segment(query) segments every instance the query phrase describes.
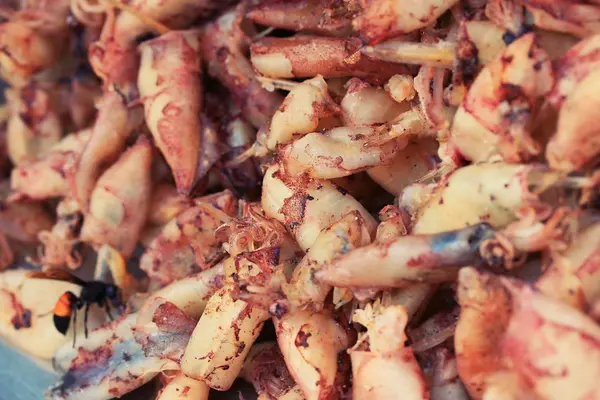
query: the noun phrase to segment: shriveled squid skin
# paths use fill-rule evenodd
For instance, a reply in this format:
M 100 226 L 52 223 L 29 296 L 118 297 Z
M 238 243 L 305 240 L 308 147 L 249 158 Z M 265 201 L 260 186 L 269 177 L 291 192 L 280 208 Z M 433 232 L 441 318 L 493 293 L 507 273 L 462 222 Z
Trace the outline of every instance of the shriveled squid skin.
M 222 263 L 206 270 L 179 280 L 156 291 L 152 295 L 152 297 L 165 299 L 174 304 L 183 311 L 187 315 L 195 320 L 200 318 L 211 296 L 219 289 L 223 287 L 224 281 L 224 269 Z
M 185 195 L 178 193 L 176 187 L 171 184 L 158 184 L 153 187 L 153 195 L 147 222 L 150 225 L 160 226 L 165 224 L 173 218 L 194 204 L 194 200 Z
M 377 166 L 367 170 L 367 174 L 376 182 L 391 194 L 398 196 L 406 186 L 423 177 L 436 166 L 436 153 L 439 146 L 436 140 L 428 138 L 411 140 L 405 148 L 398 150 L 391 160 L 384 162 Z

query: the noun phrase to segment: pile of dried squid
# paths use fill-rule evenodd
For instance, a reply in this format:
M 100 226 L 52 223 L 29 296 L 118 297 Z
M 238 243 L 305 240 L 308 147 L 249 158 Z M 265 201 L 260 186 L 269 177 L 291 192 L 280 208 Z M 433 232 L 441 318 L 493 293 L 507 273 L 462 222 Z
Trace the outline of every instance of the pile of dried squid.
M 11 0 L 0 3 L 0 76 L 8 85 L 0 115 L 0 336 L 33 356 L 51 360 L 62 378 L 45 396 L 52 399 L 106 399 L 122 396 L 145 384 L 154 384 L 157 399 L 208 399 L 210 389 L 227 392 L 238 377 L 251 383 L 261 399 L 408 399 L 459 400 L 600 399 L 600 196 L 600 123 L 600 4 L 598 0 L 229 0 Z M 80 292 L 82 288 L 69 282 L 30 278 L 24 261 L 38 269 L 61 268 L 80 273 L 82 265 L 95 262 L 94 279 L 116 282 L 127 305 L 115 321 L 95 306 L 86 322 L 79 318 L 65 337 L 53 326 L 52 309 L 64 291 Z M 264 326 L 273 324 L 275 337 L 257 340 Z

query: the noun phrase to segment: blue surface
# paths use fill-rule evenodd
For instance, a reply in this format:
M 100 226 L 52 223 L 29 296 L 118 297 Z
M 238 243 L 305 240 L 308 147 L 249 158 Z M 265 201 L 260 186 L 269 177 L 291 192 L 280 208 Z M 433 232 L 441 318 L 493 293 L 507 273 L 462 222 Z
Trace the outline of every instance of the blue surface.
M 47 367 L 12 348 L 3 341 L 0 340 L 0 400 L 38 400 L 43 399 L 44 392 L 57 380 L 57 376 Z
M 0 400 L 44 400 L 43 395 L 49 387 L 56 383 L 58 376 L 51 371 L 50 365 L 44 365 L 15 350 L 0 339 Z M 239 400 L 240 391 L 246 400 L 255 400 L 257 396 L 251 386 L 241 380 L 237 380 L 229 392 L 210 391 L 209 400 Z M 146 400 L 155 398 L 154 386 L 149 384 L 125 396 L 120 400 Z

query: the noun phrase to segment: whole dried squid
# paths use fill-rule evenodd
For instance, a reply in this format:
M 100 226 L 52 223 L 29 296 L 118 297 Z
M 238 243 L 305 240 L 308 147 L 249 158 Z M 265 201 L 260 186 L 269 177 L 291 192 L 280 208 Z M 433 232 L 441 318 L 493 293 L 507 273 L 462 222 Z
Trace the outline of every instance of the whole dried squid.
M 512 297 L 512 314 L 499 349 L 507 364 L 525 384 L 529 383 L 532 392 L 539 398 L 556 400 L 568 397 L 580 399 L 589 398 L 597 398 L 600 394 L 596 379 L 600 370 L 600 328 L 597 323 L 581 312 L 559 301 L 547 297 L 525 285 L 514 285 L 505 278 L 503 282 Z
M 201 381 L 188 377 L 181 373 L 178 373 L 177 375 L 171 378 L 168 382 L 161 390 L 157 396 L 157 400 L 173 400 L 177 399 L 182 400 L 186 399 L 201 400 L 208 400 L 210 388 Z
M 310 248 L 320 232 L 347 213 L 356 210 L 360 213 L 370 234 L 374 234 L 376 224 L 372 216 L 366 211 L 364 207 L 342 189 L 327 181 L 310 178 L 304 175 L 293 177 L 286 173 L 283 168 L 278 165 L 273 165 L 264 174 L 262 199 L 261 203 L 266 215 L 283 223 L 294 236 L 302 249 L 306 250 Z
M 407 69 L 404 65 L 391 63 L 373 58 L 360 52 L 361 42 L 358 38 L 340 38 L 306 35 L 299 35 L 287 38 L 266 37 L 256 42 L 251 45 L 251 61 L 254 68 L 264 76 L 272 78 L 305 78 L 320 75 L 327 78 L 344 77 L 358 77 L 369 81 L 381 83 L 394 75 L 407 73 Z
M 264 322 L 268 317 L 267 311 L 240 299 L 236 299 L 236 288 L 230 285 L 226 285 L 215 293 L 208 302 L 203 314 L 193 332 L 181 362 L 182 371 L 188 376 L 202 380 L 210 387 L 217 390 L 226 390 L 230 387 L 242 368 L 245 359 L 260 331 Z
M 153 281 L 162 286 L 207 268 L 219 261 L 223 253 L 219 251 L 222 243 L 214 234 L 216 229 L 223 224 L 230 221 L 237 210 L 237 203 L 235 198 L 229 190 L 219 193 L 196 199 L 194 205 L 177 215 L 166 224 L 159 233 L 149 244 L 140 261 L 140 268 L 146 272 Z
M 71 198 L 64 198 L 58 205 L 56 210 L 57 220 L 51 230 L 39 232 L 38 238 L 42 245 L 39 249 L 39 258 L 36 262 L 47 267 L 55 267 L 66 266 L 72 269 L 78 268 L 82 260 L 81 255 L 76 247 L 83 221 L 83 215 L 80 210 L 78 202 Z
M 24 87 L 7 89 L 6 94 L 10 115 L 7 125 L 7 144 L 8 154 L 13 164 L 19 164 L 28 161 L 34 161 L 48 154 L 51 148 L 60 141 L 63 134 L 63 126 L 56 103 L 57 99 L 57 94 L 53 87 L 46 87 L 40 84 L 32 83 Z
M 14 13 L 8 21 L 0 24 L 0 47 L 4 49 L 0 57 L 0 76 L 5 80 L 15 86 L 22 86 L 28 83 L 33 75 L 41 72 L 51 67 L 63 57 L 68 47 L 69 35 L 66 17 L 68 9 L 57 7 L 53 9 L 49 6 L 47 10 L 32 8 Z
M 132 254 L 136 246 L 149 209 L 151 184 L 150 169 L 152 158 L 152 149 L 149 140 L 141 136 L 136 143 L 131 147 L 105 172 L 100 176 L 90 197 L 89 212 L 85 217 L 80 236 L 81 240 L 96 245 L 109 244 L 127 258 Z
M 367 332 L 363 334 L 354 348 L 350 350 L 353 378 L 353 394 L 355 398 L 367 398 L 371 396 L 378 398 L 393 398 L 398 395 L 408 399 L 419 399 L 428 400 L 430 396 L 421 370 L 410 347 L 405 347 L 406 336 L 404 332 L 408 319 L 405 308 L 399 306 L 381 307 L 380 303 L 373 306 L 369 304 L 363 310 L 356 310 L 353 316 L 353 320 L 368 328 Z M 368 343 L 368 348 L 362 348 Z
M 489 161 L 494 158 L 514 162 L 525 160 L 540 153 L 540 147 L 531 137 L 532 124 L 538 107 L 538 99 L 550 92 L 554 83 L 554 76 L 548 54 L 537 45 L 535 34 L 529 33 L 516 40 L 510 45 L 479 73 L 464 99 L 455 116 L 451 132 L 451 142 L 464 157 L 475 162 Z
M 238 103 L 246 119 L 256 127 L 260 127 L 271 117 L 282 101 L 281 94 L 274 92 L 270 92 L 263 88 L 245 54 L 248 44 L 248 38 L 242 27 L 243 17 L 247 5 L 243 3 L 229 10 L 216 19 L 205 26 L 203 31 L 202 48 L 203 59 L 206 63 L 209 74 L 220 81 L 231 93 L 233 97 Z
M 26 198 L 39 200 L 68 195 L 70 191 L 68 177 L 73 174 L 74 166 L 84 150 L 92 135 L 90 128 L 67 135 L 59 142 L 50 148 L 49 153 L 44 157 L 35 161 L 22 163 L 11 170 L 11 188 L 13 192 L 10 198 Z
M 481 399 L 486 389 L 486 379 L 495 373 L 503 370 L 502 357 L 498 349 L 512 311 L 510 295 L 498 280 L 493 276 L 478 272 L 471 268 L 465 268 L 459 272 L 457 293 L 461 311 L 454 337 L 458 372 L 461 379 L 472 398 Z
M 140 46 L 141 60 L 138 78 L 138 87 L 145 111 L 145 119 L 157 145 L 171 168 L 178 190 L 188 195 L 195 183 L 201 176 L 196 176 L 196 170 L 201 152 L 201 128 L 200 112 L 202 108 L 200 44 L 200 32 L 196 30 L 174 31 L 144 43 Z
M 440 16 L 458 2 L 457 0 L 422 0 L 412 1 L 388 0 L 370 0 L 362 2 L 366 5 L 364 9 L 353 21 L 353 26 L 367 42 L 377 42 L 389 38 L 406 34 L 429 25 L 434 22 Z
M 293 309 L 308 306 L 318 310 L 322 308 L 331 287 L 322 281 L 317 279 L 315 274 L 321 266 L 334 259 L 370 242 L 370 236 L 364 220 L 358 211 L 352 211 L 322 231 L 311 246 L 302 260 L 295 268 L 289 283 L 284 284 L 282 288 L 287 300 Z
M 295 382 L 288 371 L 281 353 L 276 342 L 256 343 L 249 352 L 243 367 L 240 373 L 241 377 L 251 383 L 254 387 L 259 396 L 266 396 L 269 398 L 279 398 L 295 386 Z
M 575 308 L 586 310 L 600 297 L 600 270 L 597 266 L 600 262 L 599 254 L 600 250 L 600 223 L 596 222 L 577 233 L 573 241 L 564 253 L 555 255 L 551 264 L 537 280 L 534 287 L 547 296 L 564 302 Z
M 125 100 L 118 91 L 109 91 L 104 93 L 97 103 L 98 112 L 96 120 L 92 129 L 92 134 L 79 158 L 70 179 L 73 193 L 83 210 L 88 212 L 90 197 L 98 179 L 105 171 L 107 167 L 117 160 L 126 146 L 126 142 L 133 129 L 141 122 L 141 115 L 134 110 L 128 110 Z
M 349 339 L 347 334 L 339 324 L 326 312 L 297 311 L 274 321 L 277 334 L 277 341 L 289 371 L 307 400 L 311 399 L 336 398 L 338 394 L 335 385 L 338 372 L 338 364 L 339 354 L 349 346 Z
M 377 242 L 360 248 L 338 257 L 323 266 L 315 275 L 317 280 L 339 287 L 355 287 L 366 288 L 373 287 L 386 288 L 407 286 L 413 283 L 424 282 L 434 283 L 453 280 L 459 267 L 482 263 L 480 248 L 485 241 L 494 238 L 494 231 L 486 224 L 479 224 L 461 230 L 451 231 L 430 235 L 413 235 L 403 236 L 383 242 Z
M 124 316 L 91 332 L 88 338 L 82 341 L 76 349 L 69 345 L 62 348 L 55 354 L 54 361 L 55 367 L 65 373 L 62 380 L 47 393 L 47 398 L 58 399 L 109 398 L 122 395 L 144 384 L 163 371 L 178 370 L 181 357 L 194 326 L 194 321 L 173 304 L 163 299 L 153 299 L 142 307 L 138 312 Z

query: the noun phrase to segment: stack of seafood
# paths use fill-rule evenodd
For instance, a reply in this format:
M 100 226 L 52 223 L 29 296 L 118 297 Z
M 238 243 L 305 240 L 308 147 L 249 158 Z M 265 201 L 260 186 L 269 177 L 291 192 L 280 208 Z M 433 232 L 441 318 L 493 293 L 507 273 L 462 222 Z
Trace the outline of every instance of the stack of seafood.
M 205 399 L 243 379 L 253 387 L 259 399 L 600 400 L 600 96 L 600 1 L 596 0 L 74 0 L 4 0 L 0 5 L 0 77 L 7 85 L 0 118 L 0 337 L 28 354 L 50 361 L 62 378 L 45 395 L 51 399 L 111 399 L 146 385 L 160 399 Z

